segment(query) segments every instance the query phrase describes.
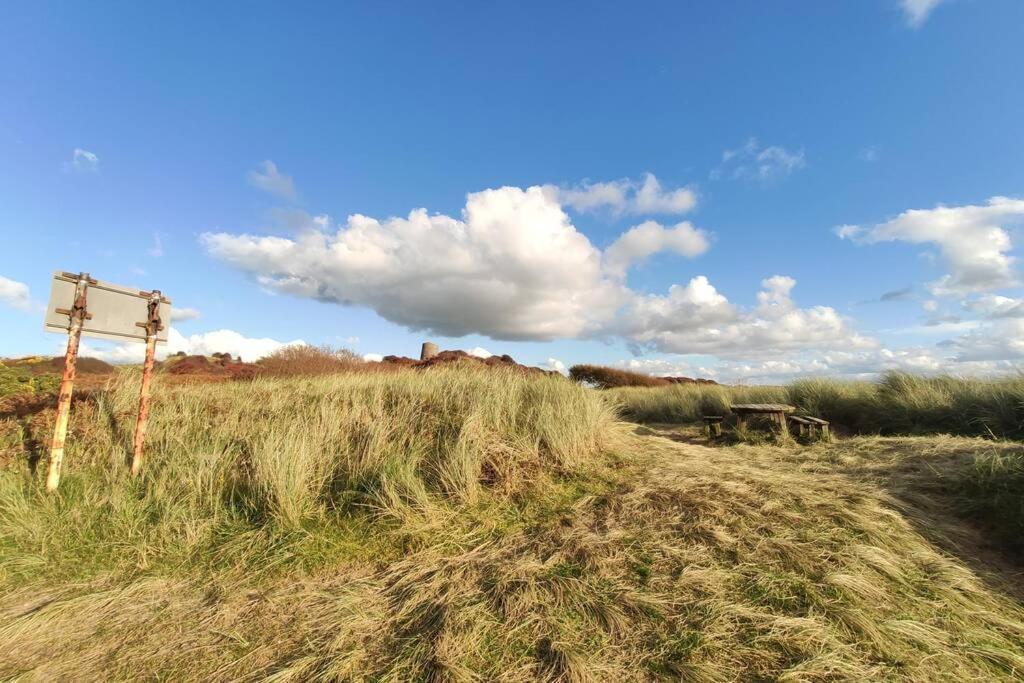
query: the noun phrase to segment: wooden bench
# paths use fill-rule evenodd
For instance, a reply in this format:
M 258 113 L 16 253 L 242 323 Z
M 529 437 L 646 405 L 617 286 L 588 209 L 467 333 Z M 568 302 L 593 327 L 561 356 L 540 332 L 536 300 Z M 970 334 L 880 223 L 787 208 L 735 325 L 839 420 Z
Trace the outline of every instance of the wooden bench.
M 810 416 L 790 415 L 788 419 L 797 426 L 798 436 L 812 438 L 819 436 L 826 441 L 830 440 L 829 422 L 819 418 Z
M 704 422 L 705 428 L 705 434 L 709 440 L 722 435 L 722 424 L 724 420 L 724 416 L 703 416 L 702 419 Z

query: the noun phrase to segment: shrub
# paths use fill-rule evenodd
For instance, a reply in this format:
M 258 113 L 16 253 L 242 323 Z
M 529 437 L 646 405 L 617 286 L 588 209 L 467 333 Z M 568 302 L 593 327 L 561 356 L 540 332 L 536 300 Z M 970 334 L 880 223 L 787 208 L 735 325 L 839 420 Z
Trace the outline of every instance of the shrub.
M 601 366 L 583 364 L 570 367 L 570 378 L 577 382 L 591 385 L 603 389 L 619 387 L 658 387 L 671 385 L 669 381 L 663 378 Z
M 286 346 L 258 361 L 259 374 L 270 377 L 280 377 L 322 375 L 357 371 L 369 371 L 374 364 L 366 363 L 358 354 L 346 349 L 336 349 L 329 346 L 318 346 L 299 345 L 295 346 Z

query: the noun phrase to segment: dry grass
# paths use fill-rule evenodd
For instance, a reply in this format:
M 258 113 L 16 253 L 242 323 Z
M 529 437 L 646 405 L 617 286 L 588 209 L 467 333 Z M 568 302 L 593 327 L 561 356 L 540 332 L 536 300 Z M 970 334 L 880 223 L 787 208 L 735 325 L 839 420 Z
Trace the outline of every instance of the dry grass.
M 804 448 L 707 448 L 623 432 L 600 395 L 555 378 L 455 369 L 159 389 L 146 476 L 136 483 L 123 476 L 133 386 L 129 379 L 94 407 L 77 411 L 70 471 L 59 496 L 45 497 L 37 478 L 15 469 L 0 473 L 0 677 L 27 680 L 71 679 L 484 681 L 725 680 L 1014 680 L 1024 671 L 1024 612 L 992 575 L 958 558 L 972 549 L 969 530 L 953 518 L 927 526 L 945 488 L 929 486 L 921 449 L 933 449 L 932 466 L 951 450 L 983 456 L 988 442 L 934 438 L 853 440 Z

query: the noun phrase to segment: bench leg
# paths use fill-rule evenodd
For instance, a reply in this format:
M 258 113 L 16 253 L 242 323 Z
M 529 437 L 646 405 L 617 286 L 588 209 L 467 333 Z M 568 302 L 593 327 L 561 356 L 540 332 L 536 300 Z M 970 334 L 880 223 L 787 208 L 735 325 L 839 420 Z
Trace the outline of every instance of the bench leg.
M 717 422 L 712 425 L 712 431 L 715 437 L 722 437 L 722 426 L 721 422 Z

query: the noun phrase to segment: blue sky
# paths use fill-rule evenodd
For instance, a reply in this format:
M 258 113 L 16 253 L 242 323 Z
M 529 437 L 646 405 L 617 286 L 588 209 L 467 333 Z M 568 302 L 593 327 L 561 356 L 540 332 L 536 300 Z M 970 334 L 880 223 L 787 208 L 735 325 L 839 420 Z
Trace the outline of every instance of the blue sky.
M 805 374 L 856 376 L 888 368 L 980 374 L 1016 369 L 1024 357 L 1024 303 L 1017 252 L 1024 220 L 1024 4 L 1016 0 L 853 0 L 827 3 L 424 3 L 192 5 L 188 3 L 32 3 L 6 9 L 0 39 L 0 356 L 58 352 L 63 340 L 42 331 L 41 312 L 52 270 L 86 270 L 100 279 L 164 290 L 187 315 L 175 321 L 170 350 L 228 351 L 254 357 L 290 340 L 348 346 L 361 353 L 414 355 L 427 337 L 447 348 L 482 348 L 533 364 L 595 362 L 736 381 L 771 382 Z M 136 359 L 142 348 L 89 341 L 89 352 L 116 360 Z

